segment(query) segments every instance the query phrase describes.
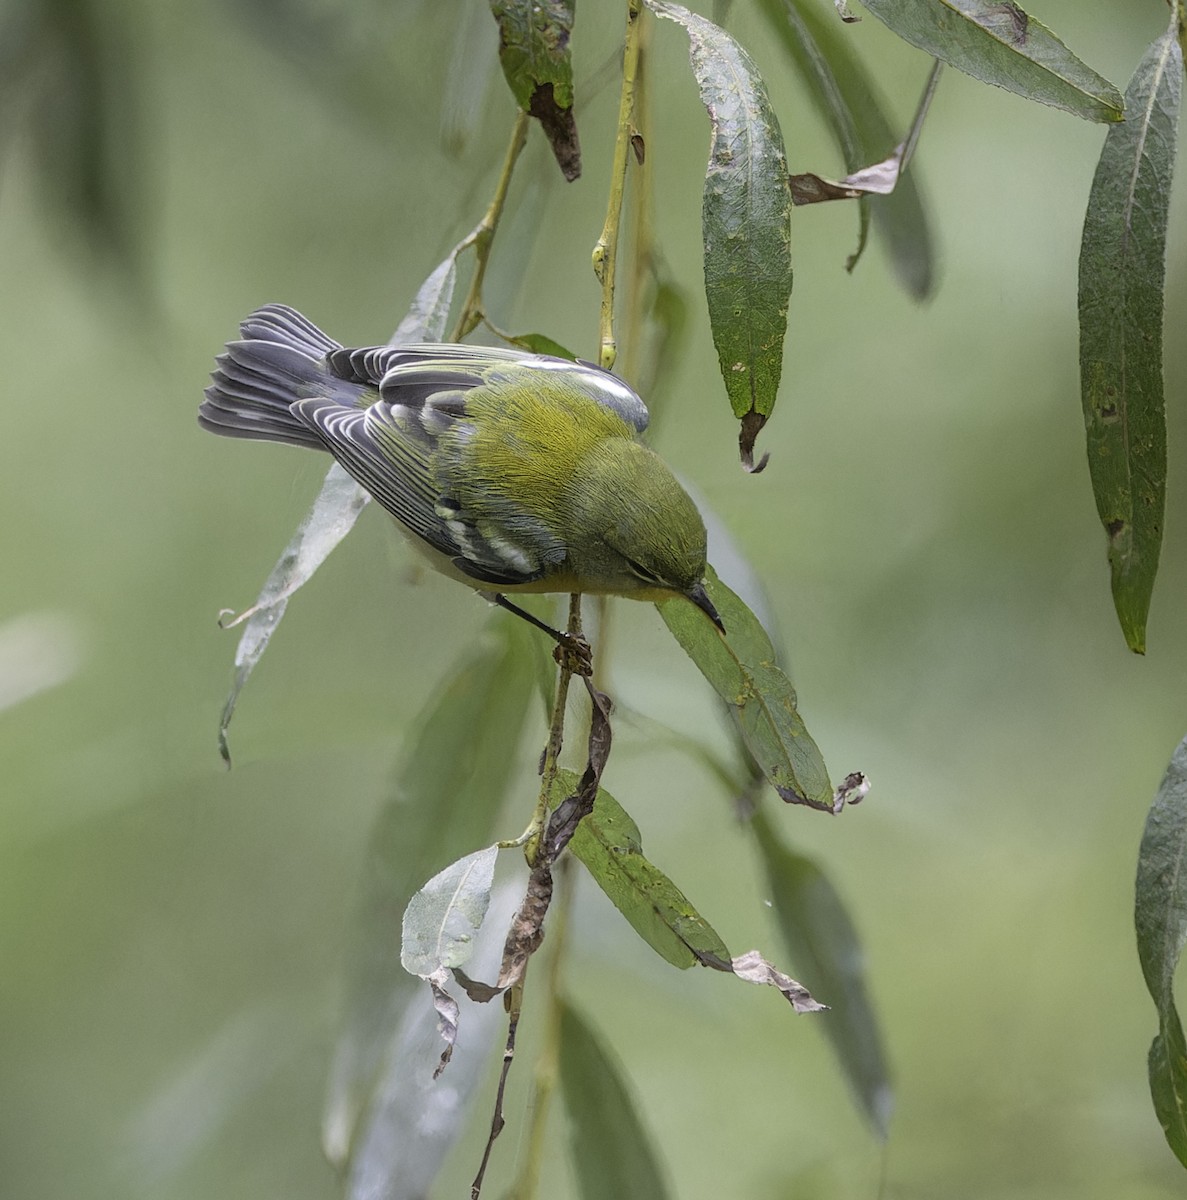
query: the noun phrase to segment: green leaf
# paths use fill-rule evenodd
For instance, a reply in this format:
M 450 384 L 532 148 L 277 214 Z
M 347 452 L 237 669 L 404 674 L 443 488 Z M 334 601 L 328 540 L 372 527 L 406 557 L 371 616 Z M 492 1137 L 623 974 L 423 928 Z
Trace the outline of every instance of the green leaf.
M 874 81 L 852 48 L 852 38 L 832 15 L 808 0 L 759 0 L 761 8 L 775 34 L 800 71 L 816 107 L 832 131 L 850 173 L 890 153 L 902 140 L 885 116 Z M 897 278 L 911 296 L 922 301 L 934 288 L 934 251 L 931 233 L 914 174 L 904 174 L 890 195 L 860 202 L 858 247 L 845 266 L 852 271 L 865 246 L 870 215 L 884 241 Z
M 600 788 L 592 813 L 581 821 L 568 847 L 586 867 L 595 880 L 636 931 L 658 954 L 677 967 L 687 968 L 698 962 L 726 971 L 730 970 L 730 955 L 726 945 L 669 878 L 642 855 L 639 828 L 613 797 Z M 560 771 L 553 786 L 552 799 L 554 806 L 576 791 L 580 781 L 574 772 Z
M 859 938 L 842 900 L 817 863 L 790 850 L 780 841 L 760 808 L 752 820 L 777 921 L 795 970 L 809 987 L 829 1004 L 830 1011 L 821 1024 L 862 1111 L 880 1137 L 886 1138 L 893 1100 L 878 1024 L 865 990 L 863 956 Z
M 351 529 L 370 497 L 336 462 L 328 471 L 319 494 L 262 587 L 254 606 L 222 623 L 225 629 L 246 623 L 236 650 L 234 682 L 222 711 L 218 733 L 219 752 L 227 766 L 231 766 L 228 732 L 240 695 L 282 619 L 292 594 L 306 583 Z M 443 339 L 456 279 L 456 258 L 463 248 L 460 244 L 437 266 L 420 287 L 409 310 L 397 328 L 389 344 L 435 341 Z
M 1181 96 L 1183 60 L 1174 26 L 1149 48 L 1126 91 L 1127 121 L 1109 130 L 1090 193 L 1080 257 L 1079 303 L 1081 391 L 1086 426 L 1089 466 L 1098 512 L 1107 534 L 1114 603 L 1129 648 L 1144 653 L 1147 618 L 1161 544 L 1167 466 L 1162 353 L 1166 234 Z
M 520 744 L 536 684 L 535 661 L 546 656 L 541 639 L 523 623 L 495 613 L 485 633 L 424 707 L 397 764 L 393 786 L 372 830 L 346 963 L 347 999 L 331 1070 L 323 1124 L 323 1143 L 329 1159 L 359 1176 L 431 1180 L 464 1117 L 463 1105 L 428 1134 L 417 1127 L 423 1111 L 408 1095 L 413 1077 L 431 1089 L 431 1071 L 419 1069 L 424 1045 L 413 1037 L 400 1038 L 401 1027 L 414 1032 L 424 1012 L 419 984 L 401 968 L 398 945 L 403 912 L 420 883 L 467 848 L 492 842 L 498 815 L 515 770 L 515 748 Z M 469 1055 L 464 1041 L 450 1067 L 453 1084 L 465 1096 L 460 1077 L 484 1068 L 482 1054 Z M 467 1029 L 474 1038 L 479 1015 L 469 1012 Z
M 639 829 L 612 796 L 599 788 L 592 811 L 579 823 L 568 846 L 648 945 L 673 965 L 686 969 L 696 962 L 749 983 L 775 987 L 798 1013 L 816 1012 L 825 1007 L 816 1001 L 807 988 L 782 972 L 755 949 L 733 958 L 718 934 L 699 914 L 672 881 L 642 855 Z M 559 771 L 550 799 L 555 807 L 580 787 L 576 774 Z
M 499 57 L 505 77 L 519 106 L 539 120 L 565 178 L 571 181 L 577 178 L 581 172 L 580 149 L 572 109 L 574 99 L 571 61 L 569 45 L 574 19 L 575 0 L 490 0 L 491 9 L 498 24 L 500 36 Z
M 792 274 L 790 234 L 791 201 L 782 135 L 758 70 L 746 51 L 724 30 L 674 2 L 646 0 L 653 12 L 681 24 L 689 36 L 692 68 L 712 126 L 712 142 L 704 186 L 702 215 L 706 299 L 720 368 L 734 415 L 741 421 L 739 442 L 743 463 L 753 471 L 754 440 L 773 410 L 781 374 Z
M 669 1192 L 657 1154 L 639 1116 L 621 1064 L 569 1002 L 560 1001 L 560 1078 L 568 1114 L 572 1159 L 582 1200 L 666 1200 Z
M 1169 1145 L 1182 1164 L 1187 1167 L 1187 1043 L 1173 997 L 1174 974 L 1187 941 L 1187 738 L 1176 749 L 1147 818 L 1139 854 L 1136 887 L 1135 919 L 1139 957 L 1145 981 L 1159 1013 L 1159 1032 L 1150 1049 L 1148 1063 L 1150 1087 L 1155 1110 Z
M 95 0 L 75 0 L 71 3 L 8 4 L 0 24 L 0 64 L 1 138 L 12 131 L 17 121 L 29 121 L 28 145 L 37 168 L 46 212 L 64 217 L 82 237 L 98 263 L 119 269 L 137 301 L 150 299 L 143 257 L 144 232 L 149 223 L 142 189 L 149 172 L 145 159 L 143 75 L 141 39 L 123 10 Z
M 1064 110 L 1089 121 L 1114 122 L 1124 119 L 1122 99 L 1113 85 L 1074 56 L 1051 31 L 1010 0 L 862 0 L 863 5 L 902 39 L 983 82 L 996 85 L 1031 100 Z
M 731 710 L 746 746 L 761 770 L 785 801 L 802 803 L 827 811 L 835 811 L 837 801 L 822 756 L 797 712 L 795 690 L 777 663 L 777 655 L 764 628 L 743 601 L 719 580 L 711 567 L 705 577 L 705 586 L 728 632 L 723 638 L 697 608 L 683 598 L 670 599 L 656 605 L 672 634 Z

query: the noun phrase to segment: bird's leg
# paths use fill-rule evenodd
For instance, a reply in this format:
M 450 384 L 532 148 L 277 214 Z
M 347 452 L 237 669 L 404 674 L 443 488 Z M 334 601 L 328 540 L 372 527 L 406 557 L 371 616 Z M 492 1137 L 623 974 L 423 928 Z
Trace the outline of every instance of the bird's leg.
M 555 629 L 529 612 L 513 603 L 502 593 L 490 593 L 490 597 L 495 604 L 518 616 L 549 635 L 557 644 L 554 656 L 559 664 L 571 673 L 588 678 L 592 675 L 592 652 L 587 640 L 580 634 L 575 635 Z

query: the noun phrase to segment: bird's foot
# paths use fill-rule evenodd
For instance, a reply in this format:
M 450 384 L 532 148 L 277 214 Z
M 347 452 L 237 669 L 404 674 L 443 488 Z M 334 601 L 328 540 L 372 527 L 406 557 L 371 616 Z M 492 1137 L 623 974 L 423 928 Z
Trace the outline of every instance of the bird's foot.
M 582 634 L 559 633 L 557 637 L 557 644 L 553 652 L 555 660 L 562 669 L 574 675 L 589 678 L 593 675 L 592 649 L 586 638 Z

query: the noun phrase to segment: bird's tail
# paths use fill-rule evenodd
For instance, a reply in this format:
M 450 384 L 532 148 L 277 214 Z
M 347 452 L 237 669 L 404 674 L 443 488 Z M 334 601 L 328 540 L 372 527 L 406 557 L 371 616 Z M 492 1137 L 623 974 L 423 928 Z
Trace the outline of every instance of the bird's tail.
M 219 358 L 197 416 L 201 427 L 225 436 L 274 441 L 322 449 L 324 444 L 311 427 L 297 418 L 290 409 L 294 402 L 310 397 L 335 394 L 343 384 L 333 380 L 327 369 L 326 356 L 341 346 L 293 309 L 276 303 L 257 308 L 240 326 L 242 340 L 230 342 Z

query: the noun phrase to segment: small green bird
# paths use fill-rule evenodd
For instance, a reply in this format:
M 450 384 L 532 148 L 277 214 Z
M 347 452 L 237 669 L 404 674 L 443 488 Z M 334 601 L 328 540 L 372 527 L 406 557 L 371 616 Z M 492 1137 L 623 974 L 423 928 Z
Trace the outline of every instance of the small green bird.
M 199 410 L 199 424 L 219 435 L 282 442 L 327 451 L 408 532 L 436 569 L 540 624 L 503 598 L 503 593 L 593 593 L 656 601 L 678 594 L 692 600 L 724 633 L 724 627 L 704 587 L 707 533 L 699 511 L 664 462 L 638 440 L 649 420 L 644 402 L 619 378 L 593 365 L 506 349 L 441 343 L 348 349 L 331 339 L 291 307 L 273 304 L 256 309 L 240 326 L 242 339 L 226 344 Z

